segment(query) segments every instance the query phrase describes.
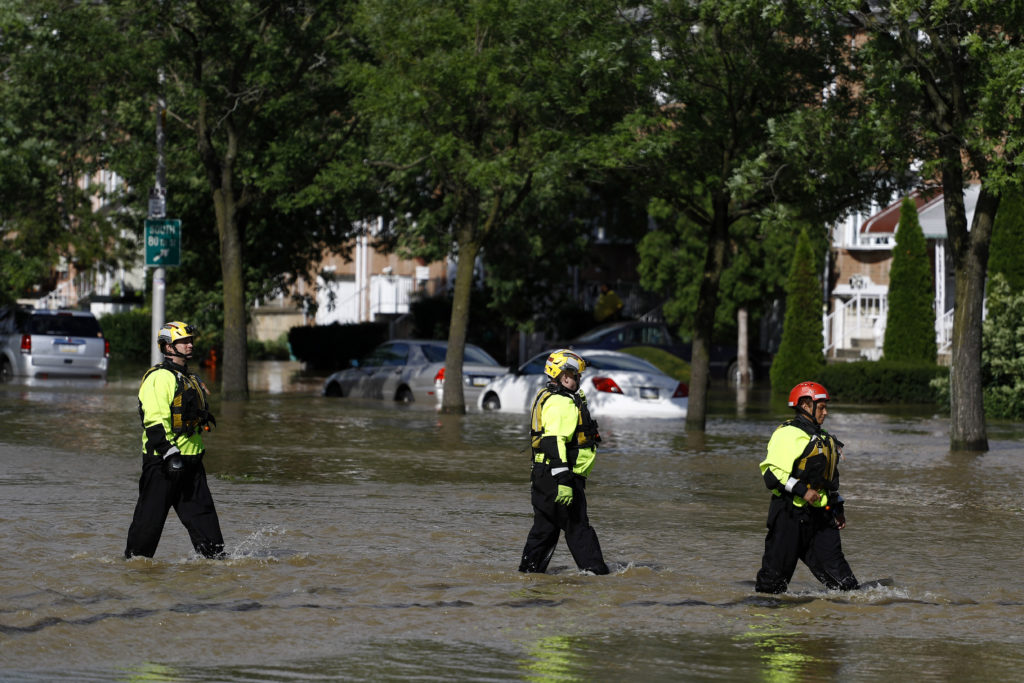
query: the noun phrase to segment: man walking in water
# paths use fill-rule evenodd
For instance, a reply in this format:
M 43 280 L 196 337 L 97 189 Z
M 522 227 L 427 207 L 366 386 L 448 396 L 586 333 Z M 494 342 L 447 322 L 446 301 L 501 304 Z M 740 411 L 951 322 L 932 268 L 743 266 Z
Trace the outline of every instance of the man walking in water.
M 207 401 L 209 392 L 203 382 L 188 370 L 187 363 L 193 352 L 194 327 L 175 321 L 166 323 L 159 331 L 158 340 L 165 361 L 147 371 L 139 389 L 139 414 L 143 429 L 142 472 L 139 483 L 139 494 L 124 553 L 126 560 L 137 555 L 151 557 L 155 554 L 169 510 L 173 507 L 188 532 L 196 552 L 208 558 L 223 556 L 224 543 L 202 460 L 205 452 L 201 432 L 215 422 Z
M 838 462 L 843 444 L 821 427 L 828 414 L 827 403 L 830 397 L 825 387 L 815 382 L 801 382 L 790 391 L 788 406 L 795 408 L 796 416 L 776 428 L 767 446 L 767 456 L 759 465 L 766 486 L 772 493 L 761 569 L 757 573 L 755 588 L 758 592 L 777 593 L 786 592 L 798 559 L 803 561 L 815 577 L 829 589 L 850 590 L 858 588 L 858 582 L 844 556 L 839 533 L 846 525 L 843 499 L 839 492 Z
M 536 395 L 531 413 L 531 431 L 533 462 L 531 478 L 531 499 L 534 511 L 534 522 L 523 550 L 519 572 L 545 572 L 558 540 L 560 530 L 564 530 L 566 542 L 579 569 L 601 575 L 608 574 L 596 533 L 588 520 L 585 491 L 586 479 L 593 465 L 599 436 L 596 422 L 591 418 L 580 383 L 586 364 L 583 358 L 567 349 L 552 352 L 546 362 L 544 371 L 551 380 Z

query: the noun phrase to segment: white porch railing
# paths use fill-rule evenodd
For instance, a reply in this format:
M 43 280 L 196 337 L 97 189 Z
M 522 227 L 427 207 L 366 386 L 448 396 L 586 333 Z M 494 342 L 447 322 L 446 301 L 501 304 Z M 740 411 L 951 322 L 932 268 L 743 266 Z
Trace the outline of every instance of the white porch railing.
M 949 309 L 941 318 L 936 320 L 936 340 L 939 354 L 948 353 L 951 351 L 952 343 L 952 336 L 954 316 L 954 309 Z
M 835 356 L 841 350 L 854 349 L 859 350 L 862 357 L 875 358 L 880 353 L 881 341 L 884 337 L 885 320 L 887 313 L 887 299 L 886 294 L 855 292 L 849 300 L 836 299 L 834 310 L 823 317 L 824 352 L 826 356 Z
M 834 311 L 823 316 L 824 354 L 835 358 L 844 350 L 858 351 L 861 358 L 876 360 L 881 357 L 887 318 L 887 296 L 875 294 L 857 294 L 846 301 L 837 298 Z M 951 351 L 954 309 L 950 309 L 935 321 L 937 351 L 940 355 Z

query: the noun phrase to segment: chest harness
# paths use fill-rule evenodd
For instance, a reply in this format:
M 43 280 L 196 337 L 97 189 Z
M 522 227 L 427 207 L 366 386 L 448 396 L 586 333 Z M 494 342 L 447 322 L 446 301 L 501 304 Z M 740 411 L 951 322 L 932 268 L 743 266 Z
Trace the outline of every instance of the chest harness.
M 584 448 L 594 448 L 601 441 L 597 421 L 591 417 L 586 400 L 577 392 L 571 392 L 557 383 L 550 382 L 540 390 L 534 400 L 531 412 L 531 451 L 534 461 L 538 461 L 538 455 L 547 454 L 550 461 L 551 453 L 545 446 L 544 441 L 549 439 L 553 441 L 555 437 L 551 436 L 545 437 L 541 417 L 543 408 L 548 399 L 557 394 L 571 398 L 576 406 L 578 413 L 577 425 L 566 446 L 566 455 L 569 466 L 574 466 L 579 449 Z
M 183 372 L 176 364 L 166 360 L 148 369 L 143 378 L 143 382 L 155 371 L 162 369 L 172 372 L 176 379 L 176 388 L 171 404 L 171 430 L 174 435 L 184 435 L 187 439 L 200 430 L 209 430 L 209 425 L 216 425 L 215 418 L 209 410 L 205 385 L 195 374 Z M 140 399 L 139 404 L 140 421 L 144 419 L 143 407 Z
M 822 431 L 803 419 L 792 419 L 780 425 L 797 427 L 809 435 L 810 439 L 803 451 L 794 461 L 791 476 L 803 481 L 811 488 L 822 490 L 836 490 L 838 486 L 838 460 L 843 443 L 827 432 Z

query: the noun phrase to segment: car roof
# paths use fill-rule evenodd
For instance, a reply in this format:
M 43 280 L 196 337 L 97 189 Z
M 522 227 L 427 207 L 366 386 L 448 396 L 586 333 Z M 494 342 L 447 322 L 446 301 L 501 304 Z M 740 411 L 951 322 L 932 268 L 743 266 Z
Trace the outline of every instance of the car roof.
M 382 342 L 378 346 L 386 344 L 402 343 L 426 345 L 427 344 L 445 347 L 449 344 L 447 340 L 418 339 L 414 338 L 397 338 Z M 482 348 L 477 345 L 466 341 L 466 346 L 472 346 L 478 348 Z
M 91 312 L 72 309 L 30 309 L 27 311 L 34 315 L 68 315 L 78 317 L 95 317 Z

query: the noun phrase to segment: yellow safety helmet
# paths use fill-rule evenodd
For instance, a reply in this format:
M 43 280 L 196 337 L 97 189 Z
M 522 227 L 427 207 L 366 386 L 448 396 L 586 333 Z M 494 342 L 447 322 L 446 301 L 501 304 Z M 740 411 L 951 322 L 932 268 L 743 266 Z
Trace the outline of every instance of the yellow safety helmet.
M 159 331 L 157 339 L 159 344 L 163 344 L 172 345 L 185 339 L 189 339 L 193 337 L 195 333 L 195 327 L 179 321 L 172 321 L 164 324 Z
M 577 376 L 581 376 L 585 369 L 586 363 L 582 357 L 569 349 L 561 349 L 551 353 L 546 361 L 544 370 L 545 374 L 553 379 L 557 379 L 562 372 L 568 370 L 574 372 Z

